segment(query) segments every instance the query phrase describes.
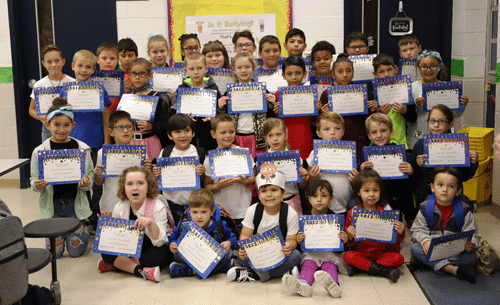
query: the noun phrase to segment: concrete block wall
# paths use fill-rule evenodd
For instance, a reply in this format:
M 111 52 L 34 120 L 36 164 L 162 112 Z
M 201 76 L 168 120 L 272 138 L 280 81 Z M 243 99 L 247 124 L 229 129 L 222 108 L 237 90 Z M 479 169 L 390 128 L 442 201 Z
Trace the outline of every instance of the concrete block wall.
M 496 211 L 500 211 L 500 160 L 494 159 L 493 172 L 493 188 L 492 203 Z M 500 57 L 497 55 L 496 74 L 496 99 L 499 100 L 500 98 Z M 500 133 L 500 103 L 496 103 L 495 112 L 495 137 Z M 497 43 L 497 54 L 500 54 L 500 45 Z M 500 22 L 499 20 L 498 26 L 500 26 Z

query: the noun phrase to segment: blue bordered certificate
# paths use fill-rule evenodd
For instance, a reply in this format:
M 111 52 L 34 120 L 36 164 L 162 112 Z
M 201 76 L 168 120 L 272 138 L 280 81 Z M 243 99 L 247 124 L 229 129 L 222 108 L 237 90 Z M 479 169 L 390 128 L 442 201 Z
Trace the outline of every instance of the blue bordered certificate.
M 155 115 L 159 99 L 159 96 L 142 95 L 132 94 L 123 94 L 121 99 L 118 105 L 117 110 L 122 110 L 128 112 L 131 116 L 133 121 L 144 121 L 153 122 Z
M 261 82 L 252 82 L 248 83 L 233 83 L 227 84 L 227 96 L 229 97 L 228 104 L 228 114 L 245 113 L 258 113 L 267 112 L 267 99 L 265 98 L 266 90 L 266 84 Z
M 208 68 L 206 75 L 212 77 L 217 86 L 218 87 L 221 94 L 224 95 L 226 92 L 227 85 L 231 83 L 234 83 L 235 80 L 232 69 L 212 68 Z
M 406 151 L 404 145 L 389 145 L 385 146 L 367 146 L 363 147 L 365 161 L 371 161 L 373 164 L 373 169 L 380 175 L 382 179 L 388 180 L 393 179 L 399 179 L 408 178 L 409 175 L 400 171 L 398 167 L 401 162 L 406 162 Z
M 40 180 L 46 180 L 48 185 L 66 184 L 77 183 L 82 179 L 85 174 L 85 149 L 62 149 L 60 150 L 46 150 L 38 151 L 39 177 Z
M 311 86 L 312 85 L 316 85 L 317 87 L 318 99 L 320 99 L 324 91 L 326 91 L 328 87 L 334 86 L 335 84 L 335 79 L 332 77 L 328 77 L 310 76 L 309 78 Z
M 321 140 L 314 140 L 314 153 L 313 166 L 318 165 L 322 172 L 333 173 L 350 173 L 351 169 L 356 168 L 356 142 L 354 141 Z
M 300 231 L 304 233 L 306 237 L 301 246 L 302 251 L 305 252 L 344 251 L 344 242 L 339 238 L 339 233 L 344 230 L 345 222 L 344 215 L 340 214 L 330 214 L 326 215 L 305 215 L 299 216 L 299 225 Z
M 150 87 L 155 91 L 160 93 L 175 92 L 179 86 L 183 83 L 183 78 L 186 76 L 182 68 L 174 68 L 156 67 L 152 67 L 152 77 L 149 82 Z
M 48 110 L 52 105 L 52 103 L 55 98 L 60 96 L 60 93 L 63 87 L 61 86 L 55 87 L 38 87 L 33 89 L 34 92 L 36 111 L 37 116 L 46 115 Z
M 177 113 L 190 114 L 195 117 L 213 117 L 216 115 L 217 99 L 217 91 L 209 89 L 187 88 L 182 87 L 178 89 L 177 106 Z
M 146 157 L 146 145 L 103 145 L 102 150 L 102 162 L 103 166 L 102 171 L 102 177 L 118 177 L 124 169 L 133 166 L 144 166 L 145 161 Z
M 180 235 L 176 242 L 178 246 L 178 252 L 184 260 L 198 275 L 205 280 L 208 276 L 225 255 L 227 250 L 205 231 L 192 221 L 190 221 Z
M 300 153 L 299 150 L 290 150 L 292 151 L 272 152 L 259 154 L 258 153 L 256 157 L 257 161 L 257 169 L 260 174 L 260 168 L 263 163 L 272 163 L 276 166 L 276 170 L 286 175 L 286 184 L 298 183 L 302 183 L 302 178 L 299 172 L 301 165 Z
M 469 139 L 468 133 L 447 133 L 445 134 L 426 134 L 423 136 L 425 157 L 424 162 L 424 167 L 439 167 L 444 165 L 456 167 L 470 167 L 470 162 Z
M 471 230 L 469 231 L 462 232 L 455 234 L 447 235 L 431 239 L 426 261 L 427 262 L 445 259 L 450 257 L 455 256 L 465 251 L 465 244 L 467 241 L 471 241 L 475 231 Z
M 91 77 L 91 81 L 98 81 L 102 82 L 107 92 L 109 97 L 114 97 L 118 98 L 122 95 L 124 90 L 124 86 L 123 81 L 125 72 L 121 70 L 114 70 L 110 71 L 104 70 L 97 70 Z
M 248 149 L 240 148 L 234 148 L 230 149 L 217 149 L 208 151 L 208 155 L 210 167 L 211 177 L 214 181 L 218 178 L 222 179 L 227 178 L 237 177 L 241 175 L 247 177 L 255 176 L 254 175 L 251 156 Z
M 144 238 L 144 229 L 139 230 L 138 228 L 134 227 L 135 220 L 130 220 L 104 216 L 99 216 L 92 252 L 97 253 L 119 256 L 124 256 L 136 258 L 140 258 L 142 250 L 142 246 Z
M 253 237 L 238 241 L 239 247 L 245 250 L 252 268 L 256 271 L 264 271 L 272 269 L 282 264 L 286 257 L 282 251 L 282 247 L 286 245 L 278 225 L 275 227 L 258 235 L 254 235 Z
M 157 161 L 156 166 L 160 168 L 161 172 L 160 176 L 158 178 L 159 189 L 164 191 L 181 190 L 190 190 L 199 189 L 201 186 L 200 181 L 200 177 L 196 172 L 196 166 L 200 164 L 198 155 L 191 157 L 176 157 L 158 158 Z
M 307 82 L 308 81 L 310 81 L 311 71 L 313 71 L 313 63 L 311 58 L 302 58 L 305 64 L 306 70 L 306 74 L 304 77 L 302 82 L 303 84 Z
M 349 56 L 349 59 L 353 62 L 354 74 L 352 82 L 360 82 L 372 80 L 374 78 L 373 71 L 373 67 L 372 63 L 377 54 L 367 54 L 365 55 L 359 55 Z
M 383 78 L 376 78 L 372 80 L 373 84 L 374 92 L 374 96 L 379 106 L 388 103 L 392 105 L 394 102 L 398 102 L 404 105 L 413 104 L 413 99 L 411 89 L 411 80 L 409 75 L 402 75 L 404 76 L 399 76 Z
M 362 241 L 364 240 L 382 243 L 395 243 L 397 239 L 397 232 L 394 226 L 394 222 L 399 219 L 400 210 L 371 210 L 356 208 L 352 209 L 352 224 L 356 230 L 355 241 Z
M 262 82 L 266 83 L 267 89 L 271 92 L 273 93 L 277 91 L 279 87 L 287 86 L 288 84 L 283 78 L 281 69 L 273 70 L 264 70 L 260 69 L 254 74 L 254 78 L 256 82 Z
M 422 78 L 417 68 L 417 59 L 404 58 L 400 58 L 399 63 L 399 74 L 402 75 L 409 75 L 410 77 L 411 82 L 414 82 L 422 79 Z
M 184 66 L 184 62 L 174 62 L 173 65 L 174 68 L 184 68 L 185 64 Z
M 367 100 L 368 100 L 367 85 L 365 84 L 355 84 L 351 85 L 347 85 L 330 87 L 327 88 L 328 96 L 329 107 L 331 112 L 335 112 L 343 116 L 357 115 L 366 114 L 368 113 Z
M 462 81 L 453 81 L 451 82 L 442 82 L 430 83 L 422 84 L 422 94 L 425 99 L 424 108 L 423 107 L 424 112 L 430 111 L 435 105 L 442 104 L 448 106 L 452 110 L 463 110 L 464 108 L 463 104 L 460 101 L 463 92 L 462 85 Z
M 317 88 L 316 86 L 288 86 L 284 87 L 280 87 L 278 90 L 279 100 L 279 117 L 285 117 L 308 116 L 318 115 L 318 110 L 316 106 L 316 103 L 318 99 Z
M 61 91 L 61 97 L 65 98 L 72 107 L 74 112 L 100 112 L 104 111 L 104 87 L 102 82 L 92 81 L 87 81 L 85 82 L 73 82 L 65 83 L 64 88 L 66 89 Z

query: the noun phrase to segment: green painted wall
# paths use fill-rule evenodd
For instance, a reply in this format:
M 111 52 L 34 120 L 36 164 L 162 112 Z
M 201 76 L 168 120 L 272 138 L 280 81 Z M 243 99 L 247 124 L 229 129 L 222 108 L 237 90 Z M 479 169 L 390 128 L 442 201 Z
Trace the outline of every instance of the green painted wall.
M 455 76 L 464 77 L 464 60 L 452 59 L 451 62 L 451 74 Z
M 13 83 L 13 72 L 12 67 L 0 67 L 0 83 Z

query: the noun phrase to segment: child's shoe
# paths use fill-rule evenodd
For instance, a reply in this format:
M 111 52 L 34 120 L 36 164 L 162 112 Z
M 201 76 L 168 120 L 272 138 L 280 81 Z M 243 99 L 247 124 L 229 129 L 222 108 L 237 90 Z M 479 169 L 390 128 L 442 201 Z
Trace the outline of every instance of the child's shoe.
M 319 270 L 315 272 L 314 277 L 317 282 L 328 291 L 331 296 L 335 298 L 340 298 L 342 293 L 342 291 L 338 284 L 333 279 L 327 272 Z
M 98 262 L 98 270 L 101 272 L 106 272 L 111 271 L 116 269 L 116 267 L 111 264 L 110 264 L 106 262 L 102 259 L 101 258 Z
M 232 267 L 227 273 L 227 277 L 230 281 L 245 282 L 247 279 L 251 282 L 255 282 L 260 277 L 250 268 L 236 267 Z
M 290 274 L 287 274 L 283 275 L 282 280 L 283 285 L 287 287 L 290 292 L 297 293 L 302 296 L 307 297 L 312 297 L 313 293 L 313 289 L 305 280 L 299 279 Z
M 474 284 L 476 281 L 475 275 L 473 267 L 469 266 L 464 266 L 462 267 L 458 267 L 457 273 L 457 277 L 459 278 L 467 281 Z
M 299 270 L 297 266 L 294 266 L 289 272 L 289 274 L 293 276 L 298 279 L 300 278 L 300 274 Z
M 181 277 L 185 277 L 193 275 L 193 271 L 188 265 L 181 263 L 176 262 L 172 262 L 169 267 L 169 274 L 171 278 Z
M 346 266 L 346 268 L 348 276 L 352 276 L 358 273 L 362 273 L 364 271 L 362 270 L 357 268 L 349 264 L 345 264 Z
M 408 268 L 411 271 L 415 271 L 421 269 L 425 266 L 421 261 L 416 258 L 417 257 L 412 256 L 409 263 Z
M 140 272 L 144 279 L 146 280 L 150 280 L 156 283 L 158 283 L 160 279 L 160 270 L 159 266 L 155 266 L 157 267 L 147 267 L 143 268 Z

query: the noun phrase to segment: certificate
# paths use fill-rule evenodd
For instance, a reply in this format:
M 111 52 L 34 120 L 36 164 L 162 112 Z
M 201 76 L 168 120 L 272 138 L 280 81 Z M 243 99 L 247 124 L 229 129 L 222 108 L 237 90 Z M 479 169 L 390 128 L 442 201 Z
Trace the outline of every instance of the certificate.
M 349 58 L 353 63 L 354 74 L 352 82 L 360 82 L 372 80 L 374 78 L 373 71 L 373 58 L 375 58 L 377 54 L 367 54 L 365 55 L 359 55 L 349 56 Z
M 267 153 L 257 154 L 256 158 L 257 160 L 257 169 L 260 174 L 260 166 L 264 163 L 273 163 L 276 167 L 277 171 L 285 174 L 286 180 L 285 184 L 300 183 L 302 182 L 302 178 L 299 172 L 301 165 L 300 153 L 299 150 L 294 150 L 290 151 L 274 152 Z
M 286 258 L 285 254 L 282 252 L 282 248 L 285 244 L 282 234 L 278 226 L 277 226 L 261 234 L 252 236 L 253 237 L 238 241 L 239 247 L 245 250 L 252 268 L 256 271 L 264 271 L 272 269 L 280 265 Z
M 373 162 L 373 170 L 377 171 L 381 178 L 385 180 L 394 179 L 398 179 L 409 178 L 409 175 L 400 171 L 398 167 L 401 162 L 406 162 L 406 151 L 404 145 L 390 145 L 386 146 L 369 146 L 363 147 L 364 153 L 364 157 L 365 161 L 369 161 Z
M 423 136 L 425 157 L 424 162 L 424 167 L 439 167 L 444 165 L 456 167 L 469 167 L 470 165 L 469 138 L 468 133 L 448 133 L 446 134 L 426 134 Z
M 156 67 L 152 67 L 152 73 L 153 77 L 152 77 L 149 82 L 151 89 L 160 93 L 175 92 L 179 86 L 183 83 L 183 78 L 186 76 L 182 68 L 174 68 Z
M 215 82 L 221 94 L 224 95 L 226 92 L 227 85 L 235 82 L 235 80 L 232 69 L 209 68 L 208 68 L 208 70 L 206 74 L 207 76 L 211 76 Z
M 124 89 L 123 81 L 124 79 L 124 71 L 120 70 L 115 70 L 109 71 L 103 70 L 95 71 L 91 78 L 92 81 L 100 81 L 104 86 L 110 98 L 111 97 L 115 97 L 120 98 L 123 93 Z
M 217 99 L 217 91 L 209 89 L 189 88 L 182 87 L 178 89 L 177 113 L 190 114 L 195 117 L 213 117 L 216 115 Z
M 310 81 L 311 71 L 313 71 L 313 66 L 312 59 L 310 58 L 302 58 L 305 64 L 306 70 L 306 74 L 304 77 L 302 82 L 303 84 L 307 82 L 308 81 Z
M 321 140 L 314 140 L 314 153 L 313 166 L 320 166 L 321 172 L 334 173 L 350 173 L 351 169 L 356 168 L 356 142 L 354 141 Z
M 326 91 L 328 87 L 334 86 L 335 84 L 335 79 L 332 77 L 328 77 L 310 76 L 309 78 L 311 86 L 312 85 L 317 85 L 318 99 L 320 99 L 324 91 Z
M 278 90 L 279 98 L 279 117 L 285 117 L 308 116 L 318 115 L 318 110 L 316 106 L 316 103 L 318 99 L 317 90 L 316 86 L 288 86 L 284 87 L 280 87 Z
M 43 115 L 47 115 L 47 111 L 53 105 L 52 103 L 54 99 L 60 96 L 60 93 L 63 87 L 61 85 L 56 87 L 38 87 L 33 89 L 34 93 L 36 110 L 36 114 L 39 116 Z
M 193 157 L 178 157 L 158 158 L 156 165 L 160 168 L 161 172 L 160 176 L 158 178 L 159 189 L 164 191 L 181 190 L 192 190 L 201 188 L 200 181 L 200 177 L 196 172 L 196 166 L 200 164 L 198 155 Z
M 144 166 L 146 155 L 146 145 L 103 145 L 102 150 L 102 162 L 103 166 L 102 171 L 102 177 L 118 177 L 124 169 L 133 166 Z
M 208 151 L 209 162 L 211 171 L 211 178 L 215 180 L 220 177 L 221 179 L 242 176 L 250 177 L 254 175 L 250 153 L 248 149 L 240 148 L 233 148 L 231 149 L 217 149 Z
M 423 107 L 424 112 L 429 112 L 435 105 L 442 104 L 448 106 L 452 110 L 463 110 L 464 107 L 460 100 L 462 96 L 462 81 L 454 81 L 450 82 L 441 82 L 422 84 L 422 94 L 425 99 L 424 108 Z
M 460 233 L 448 235 L 431 239 L 431 243 L 428 251 L 426 261 L 428 262 L 445 259 L 450 257 L 455 256 L 465 251 L 465 243 L 471 240 L 474 234 L 474 229 L 469 231 L 461 232 Z
M 411 82 L 414 82 L 422 79 L 422 77 L 419 72 L 417 68 L 417 59 L 404 58 L 400 58 L 399 63 L 399 69 L 400 75 L 409 75 L 410 77 Z
M 173 65 L 174 68 L 184 68 L 184 62 L 174 62 Z
M 340 252 L 344 251 L 344 244 L 339 235 L 340 231 L 344 230 L 345 222 L 344 215 L 340 214 L 330 214 L 326 215 L 307 215 L 299 216 L 299 230 L 305 234 L 305 240 L 301 243 L 301 248 L 303 252 L 339 251 Z
M 366 114 L 368 113 L 367 101 L 368 99 L 367 84 L 354 84 L 352 85 L 348 85 L 329 87 L 327 88 L 328 96 L 329 107 L 331 112 L 335 112 L 343 116 Z
M 266 90 L 266 84 L 261 82 L 253 82 L 249 83 L 233 83 L 227 84 L 227 96 L 229 97 L 228 104 L 228 114 L 245 113 L 258 113 L 267 112 L 267 99 L 265 98 Z
M 118 105 L 117 110 L 122 110 L 127 112 L 131 115 L 132 121 L 144 121 L 153 122 L 155 115 L 159 99 L 159 96 L 142 95 L 132 94 L 123 94 L 121 99 Z
M 394 102 L 398 102 L 404 105 L 413 104 L 413 99 L 411 89 L 411 81 L 409 75 L 402 75 L 404 76 L 399 76 L 383 78 L 376 78 L 372 80 L 374 91 L 374 95 L 379 107 L 384 104 L 388 103 L 392 105 Z
M 178 246 L 178 252 L 184 260 L 198 275 L 204 279 L 206 279 L 216 266 L 226 254 L 227 250 L 205 231 L 192 221 L 190 221 L 180 235 L 176 242 Z
M 65 83 L 64 88 L 66 89 L 61 91 L 61 97 L 66 98 L 68 102 L 72 107 L 74 112 L 100 112 L 104 111 L 104 87 L 102 82 L 92 81 L 88 81 L 84 82 L 73 82 Z
M 288 85 L 287 81 L 283 79 L 281 68 L 277 70 L 259 70 L 254 74 L 254 78 L 256 82 L 262 82 L 266 83 L 267 89 L 272 93 L 276 92 L 277 91 L 279 87 L 287 86 Z
M 85 174 L 85 149 L 62 149 L 60 150 L 44 150 L 38 152 L 39 175 L 39 179 L 46 180 L 48 185 L 65 184 L 77 183 L 82 179 Z
M 371 210 L 356 208 L 352 209 L 352 224 L 356 230 L 356 235 L 355 237 L 356 241 L 360 241 L 364 240 L 382 243 L 395 243 L 397 239 L 397 232 L 394 226 L 394 222 L 399 219 L 400 210 Z
M 145 230 L 134 227 L 135 220 L 128 220 L 119 218 L 99 216 L 92 252 L 118 256 L 125 256 L 129 257 L 140 258 L 143 244 Z

